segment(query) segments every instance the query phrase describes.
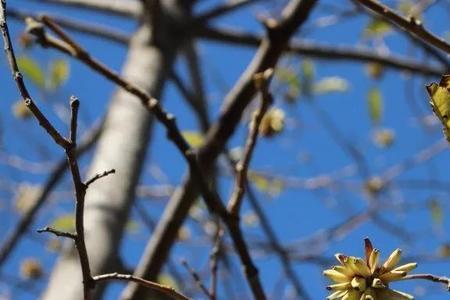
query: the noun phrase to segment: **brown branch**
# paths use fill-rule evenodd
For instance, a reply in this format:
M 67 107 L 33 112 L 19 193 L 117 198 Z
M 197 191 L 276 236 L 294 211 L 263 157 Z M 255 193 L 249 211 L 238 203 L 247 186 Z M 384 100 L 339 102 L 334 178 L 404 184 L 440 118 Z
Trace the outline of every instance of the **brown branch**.
M 97 37 L 123 45 L 127 45 L 130 39 L 129 34 L 118 29 L 109 27 L 99 24 L 94 23 L 90 23 L 84 20 L 83 21 L 70 18 L 53 15 L 50 17 L 60 26 L 64 28 L 72 31 L 81 33 Z M 8 16 L 23 22 L 30 17 L 34 19 L 38 19 L 40 15 L 29 12 L 18 10 L 13 8 L 9 8 L 7 12 Z
M 450 54 L 450 45 L 443 39 L 435 35 L 423 27 L 421 21 L 413 17 L 411 17 L 408 19 L 401 16 L 387 6 L 384 5 L 378 1 L 370 0 L 356 0 L 360 3 L 365 6 L 374 11 L 388 21 L 393 24 L 398 26 L 410 34 L 415 36 L 421 39 L 427 43 L 446 52 L 448 54 Z
M 32 206 L 20 219 L 17 224 L 3 242 L 0 248 L 0 268 L 6 260 L 7 260 L 21 238 L 28 230 L 40 209 L 46 201 L 51 192 L 63 177 L 68 168 L 66 157 L 65 156 L 58 161 L 58 162 L 51 172 L 48 178 L 43 185 Z M 79 157 L 92 147 L 96 142 L 102 131 L 103 126 L 101 125 L 92 130 L 86 137 L 77 149 L 76 152 L 77 157 Z
M 60 231 L 50 227 L 45 227 L 45 228 L 37 230 L 38 233 L 45 233 L 43 232 L 51 233 L 59 237 L 65 237 L 76 241 L 77 235 L 69 232 Z
M 86 186 L 82 183 L 76 156 L 76 142 L 77 122 L 79 103 L 78 99 L 72 97 L 71 102 L 71 107 L 70 138 L 68 140 L 61 136 L 33 102 L 31 97 L 28 92 L 19 70 L 11 41 L 6 19 L 6 0 L 0 1 L 0 26 L 4 40 L 5 50 L 13 76 L 19 92 L 23 98 L 27 106 L 41 125 L 55 141 L 59 145 L 65 150 L 69 167 L 75 187 L 76 207 L 76 214 L 75 223 L 76 233 L 73 237 L 79 254 L 83 279 L 84 299 L 91 300 L 91 290 L 94 286 L 90 272 L 89 262 L 84 237 L 84 201 L 86 190 Z M 47 230 L 54 233 L 57 231 L 51 230 Z M 68 233 L 64 236 L 70 236 Z
M 53 22 L 49 18 L 44 16 L 42 20 L 45 25 L 52 29 L 52 31 L 65 41 L 65 45 L 62 41 L 49 38 L 44 31 L 34 32 L 43 46 L 52 47 L 62 50 L 80 60 L 140 99 L 143 105 L 155 115 L 157 119 L 166 127 L 168 134 L 168 138 L 172 140 L 186 160 L 196 177 L 206 203 L 210 211 L 218 214 L 226 224 L 229 230 L 237 251 L 244 266 L 246 276 L 256 299 L 266 299 L 261 283 L 258 276 L 258 272 L 253 263 L 241 231 L 237 222 L 230 218 L 226 209 L 223 205 L 217 194 L 210 190 L 207 182 L 203 176 L 203 172 L 197 162 L 192 150 L 181 134 L 172 115 L 167 114 L 156 99 L 146 94 L 146 92 L 128 82 L 112 71 L 92 58 L 84 49 L 69 37 Z M 76 191 L 83 192 L 78 181 L 79 174 L 76 174 L 76 167 L 72 168 Z M 77 217 L 82 221 L 83 217 L 82 212 L 83 208 L 77 206 Z M 83 271 L 87 271 L 88 265 L 82 263 Z M 82 235 L 79 240 L 84 244 L 84 238 Z M 86 277 L 84 282 L 90 282 L 90 278 Z M 83 203 L 81 196 L 77 203 Z M 83 262 L 85 258 L 82 250 L 79 256 L 83 255 Z M 83 246 L 80 241 L 81 248 Z
M 295 32 L 306 20 L 317 1 L 311 0 L 293 0 L 284 11 L 281 21 L 268 29 L 268 33 L 262 42 L 252 61 L 232 90 L 228 93 L 218 121 L 212 126 L 207 135 L 205 145 L 199 149 L 198 160 L 204 170 L 209 170 L 233 133 L 238 125 L 244 110 L 252 99 L 256 91 L 253 82 L 253 75 L 269 68 L 273 68 L 284 51 L 290 38 Z M 136 272 L 140 277 L 155 278 L 161 269 L 172 245 L 175 241 L 177 233 L 191 206 L 197 197 L 200 189 L 198 183 L 197 173 L 192 170 L 188 177 L 170 201 L 157 228 L 158 235 L 154 235 L 150 240 Z M 257 271 L 253 264 L 244 240 L 236 222 L 228 220 L 228 214 L 225 209 L 225 213 L 219 211 L 220 216 L 228 228 L 236 249 L 243 265 L 246 275 L 250 280 L 255 299 L 265 299 L 263 294 L 255 294 L 255 291 L 261 291 Z M 124 293 L 122 299 L 138 299 L 142 293 L 135 287 L 129 287 Z M 207 200 L 206 204 L 209 208 L 211 204 Z
M 189 298 L 183 295 L 172 288 L 168 286 L 154 282 L 146 280 L 130 275 L 115 273 L 109 273 L 111 274 L 106 274 L 94 276 L 93 279 L 96 282 L 116 280 L 121 281 L 135 282 L 147 288 L 158 291 L 163 293 L 167 296 L 175 300 L 190 300 Z
M 28 108 L 33 114 L 39 123 L 40 126 L 46 130 L 48 134 L 52 137 L 55 142 L 63 148 L 69 146 L 69 141 L 66 140 L 48 120 L 42 113 L 37 106 L 36 106 L 29 93 L 24 82 L 23 77 L 19 70 L 15 56 L 6 20 L 6 4 L 5 0 L 2 0 L 1 4 L 0 15 L 0 29 L 2 32 L 4 43 L 4 48 L 10 67 L 12 74 L 18 90 L 25 104 Z
M 339 46 L 331 46 L 294 40 L 289 45 L 286 51 L 295 54 L 308 56 L 319 59 L 333 61 L 347 60 L 361 62 L 379 63 L 386 67 L 420 74 L 429 75 L 440 76 L 445 73 L 449 68 L 445 66 L 441 67 L 437 66 L 431 66 L 428 64 L 423 64 L 411 59 L 395 55 L 379 54 L 369 49 Z M 254 34 L 225 29 L 219 29 L 205 26 L 195 31 L 196 35 L 201 38 L 224 43 L 231 43 L 237 45 L 255 47 L 260 44 L 262 37 Z
M 273 98 L 268 89 L 268 85 L 272 75 L 273 75 L 273 69 L 269 69 L 264 72 L 255 74 L 254 78 L 255 84 L 260 91 L 261 95 L 261 103 L 259 109 L 254 115 L 251 121 L 247 139 L 246 141 L 242 158 L 236 165 L 236 177 L 234 189 L 228 204 L 228 209 L 231 215 L 238 219 L 247 181 L 247 174 L 250 162 L 255 148 L 261 122 L 270 105 L 273 103 Z
M 110 169 L 112 170 L 108 170 L 101 173 L 96 174 L 94 177 L 85 182 L 85 184 L 86 188 L 87 188 L 96 181 L 100 179 L 115 173 L 116 172 L 115 169 Z
M 232 1 L 226 2 L 217 6 L 213 8 L 208 11 L 201 13 L 197 16 L 196 15 L 195 21 L 202 23 L 208 22 L 216 18 L 221 17 L 232 12 L 237 10 L 247 5 L 250 5 L 262 0 L 234 0 L 236 1 Z
M 435 282 L 439 282 L 447 285 L 447 288 L 450 292 L 450 278 L 442 276 L 438 276 L 430 274 L 411 274 L 402 278 L 402 280 L 411 280 L 420 279 L 427 280 Z
M 217 226 L 216 230 L 216 234 L 212 251 L 210 255 L 210 264 L 211 278 L 210 283 L 209 294 L 211 298 L 211 300 L 216 300 L 217 298 L 217 292 L 218 270 L 218 260 L 220 252 L 223 233 L 220 222 L 217 220 L 216 222 Z
M 187 271 L 191 276 L 198 287 L 209 299 L 212 299 L 212 297 L 209 291 L 205 285 L 203 283 L 200 277 L 196 271 L 192 268 L 191 268 L 189 264 L 186 260 L 182 260 L 181 262 Z
M 141 15 L 142 9 L 140 1 L 114 0 L 49 0 L 34 0 L 34 1 L 50 3 L 56 5 L 64 6 L 87 10 L 102 13 L 126 17 L 133 18 L 137 18 Z

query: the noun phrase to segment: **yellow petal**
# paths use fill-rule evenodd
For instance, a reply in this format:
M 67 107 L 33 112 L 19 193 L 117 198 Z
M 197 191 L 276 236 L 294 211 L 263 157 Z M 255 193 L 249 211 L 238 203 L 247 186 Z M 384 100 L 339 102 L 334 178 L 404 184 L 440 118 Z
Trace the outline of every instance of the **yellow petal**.
M 348 290 L 347 294 L 343 297 L 342 296 L 342 300 L 359 300 L 360 298 L 361 292 L 360 292 L 356 290 Z
M 374 249 L 373 250 L 373 246 L 369 238 L 365 238 L 364 240 L 365 246 L 365 252 L 366 262 L 369 263 L 369 259 L 371 254 Z
M 352 277 L 356 274 L 351 269 L 345 266 L 335 266 L 334 265 L 333 270 L 335 270 L 348 276 L 348 277 Z
M 405 277 L 407 273 L 402 271 L 390 271 L 379 276 L 379 277 L 384 283 L 388 283 L 388 282 L 400 280 L 404 277 Z
M 341 298 L 346 294 L 347 294 L 347 290 L 342 290 L 344 291 L 336 291 L 328 296 L 326 299 L 329 300 L 333 300 Z
M 368 277 L 372 274 L 371 271 L 364 260 L 360 258 L 356 258 L 354 263 L 358 270 L 360 274 L 364 277 Z
M 372 287 L 375 288 L 384 288 L 386 287 L 384 283 L 380 280 L 382 279 L 376 278 L 374 278 L 372 282 Z
M 387 300 L 413 300 L 414 298 L 412 295 L 408 294 L 402 292 L 389 289 L 380 289 L 382 290 L 377 290 L 377 297 L 378 299 Z
M 383 270 L 388 271 L 392 270 L 398 263 L 400 261 L 401 255 L 401 249 L 397 248 L 397 249 L 392 252 L 392 253 L 383 265 Z
M 369 288 L 361 295 L 360 300 L 376 300 L 376 295 L 374 290 L 370 288 Z
M 351 286 L 355 289 L 359 291 L 365 291 L 367 286 L 365 278 L 359 277 L 354 277 L 351 282 Z
M 343 265 L 345 265 L 345 261 L 347 258 L 347 256 L 343 254 L 339 253 L 337 253 L 336 255 L 335 253 L 335 258 Z
M 332 269 L 328 269 L 323 272 L 323 274 L 332 280 L 339 283 L 345 282 L 349 282 L 350 280 L 350 278 L 346 275 L 337 271 Z
M 326 288 L 329 290 L 338 290 L 340 291 L 349 289 L 352 286 L 350 282 L 342 282 L 344 283 L 339 283 L 330 285 Z
M 409 264 L 405 264 L 398 267 L 393 270 L 394 271 L 402 271 L 407 273 L 416 268 L 417 267 L 417 263 L 407 263 Z
M 370 256 L 369 261 L 369 266 L 372 274 L 374 273 L 378 265 L 379 257 L 380 253 L 378 249 L 373 249 L 373 250 Z

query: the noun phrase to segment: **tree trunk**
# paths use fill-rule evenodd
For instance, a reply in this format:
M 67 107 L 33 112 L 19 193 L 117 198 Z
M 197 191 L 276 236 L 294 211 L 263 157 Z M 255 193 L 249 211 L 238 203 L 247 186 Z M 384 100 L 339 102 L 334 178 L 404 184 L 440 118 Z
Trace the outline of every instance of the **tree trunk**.
M 144 162 L 149 140 L 149 133 L 153 118 L 136 98 L 122 89 L 117 89 L 109 108 L 104 130 L 97 147 L 87 179 L 100 172 L 114 168 L 116 173 L 100 180 L 89 187 L 86 197 L 85 220 L 85 236 L 92 274 L 95 275 L 113 271 L 118 261 L 118 251 L 131 204 L 134 198 L 134 194 Z M 160 43 L 154 41 L 151 22 L 144 23 L 134 35 L 130 44 L 128 56 L 123 69 L 123 77 L 127 80 L 136 84 L 156 98 L 160 98 L 163 86 L 171 68 L 175 57 L 176 51 L 182 41 L 173 30 L 173 22 L 167 22 L 158 16 L 158 33 L 165 32 L 164 41 Z M 55 265 L 47 288 L 42 297 L 45 300 L 82 300 L 82 280 L 79 259 L 76 251 L 72 246 L 66 249 Z M 163 15 L 171 19 L 185 9 L 185 5 L 179 5 L 177 0 L 163 2 Z M 101 296 L 102 288 L 97 288 L 95 299 Z

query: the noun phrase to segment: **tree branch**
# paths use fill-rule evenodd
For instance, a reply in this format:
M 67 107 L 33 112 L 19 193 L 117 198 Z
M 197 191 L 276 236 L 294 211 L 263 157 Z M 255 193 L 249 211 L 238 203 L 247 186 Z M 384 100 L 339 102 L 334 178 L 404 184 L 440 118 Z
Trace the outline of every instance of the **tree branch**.
M 111 28 L 100 24 L 90 23 L 84 20 L 83 21 L 70 18 L 53 15 L 50 17 L 60 26 L 66 29 L 100 38 L 117 43 L 121 45 L 125 45 L 129 43 L 130 38 L 128 33 L 123 32 L 116 28 Z M 8 8 L 7 15 L 12 18 L 16 19 L 20 21 L 25 21 L 29 17 L 34 19 L 38 19 L 40 17 L 36 14 L 19 10 L 12 8 Z
M 435 35 L 423 27 L 421 21 L 413 17 L 407 19 L 399 15 L 387 6 L 384 5 L 378 1 L 370 0 L 357 0 L 358 2 L 367 7 L 378 14 L 391 23 L 398 26 L 410 34 L 420 38 L 427 43 L 433 46 L 442 50 L 448 54 L 450 54 L 450 45 L 443 39 Z
M 402 280 L 409 280 L 420 279 L 427 280 L 435 282 L 439 282 L 447 285 L 447 288 L 450 292 L 450 278 L 442 276 L 438 276 L 430 274 L 411 274 L 402 278 Z
M 309 56 L 314 58 L 333 61 L 348 60 L 363 62 L 379 63 L 386 67 L 420 74 L 429 75 L 440 76 L 450 69 L 445 67 L 431 66 L 428 64 L 423 64 L 411 59 L 393 55 L 379 54 L 367 49 L 363 49 L 340 46 L 330 46 L 300 41 L 292 41 L 287 48 L 288 52 L 301 55 Z M 238 45 L 254 47 L 258 46 L 263 38 L 255 34 L 223 29 L 218 29 L 210 27 L 205 27 L 197 29 L 196 34 L 202 38 L 225 43 L 230 43 Z
M 40 209 L 46 201 L 51 192 L 63 177 L 64 174 L 68 169 L 66 157 L 65 156 L 59 160 L 59 161 L 53 169 L 37 195 L 35 200 L 29 210 L 20 219 L 17 224 L 3 242 L 2 246 L 0 248 L 0 268 L 15 248 L 20 239 L 29 229 Z M 103 125 L 103 120 L 100 126 L 93 129 L 87 135 L 76 151 L 77 158 L 79 157 L 92 147 L 98 139 L 102 131 Z
M 135 282 L 147 288 L 161 292 L 167 296 L 175 300 L 190 300 L 189 298 L 183 295 L 172 288 L 171 287 L 154 282 L 146 280 L 130 275 L 114 273 L 105 274 L 92 277 L 95 282 L 115 280 L 122 281 Z
M 202 23 L 209 22 L 213 19 L 224 16 L 225 15 L 237 10 L 245 6 L 253 4 L 262 0 L 236 0 L 234 1 L 229 1 L 225 3 L 219 5 L 213 8 L 208 11 L 201 13 L 197 16 L 195 17 L 195 21 Z
M 43 2 L 49 3 L 51 4 L 84 9 L 96 12 L 115 15 L 120 16 L 132 18 L 138 18 L 141 14 L 142 10 L 142 6 L 140 1 L 107 0 L 36 0 L 42 3 Z
M 233 192 L 228 203 L 228 209 L 231 215 L 238 218 L 243 198 L 247 184 L 247 175 L 249 166 L 256 143 L 261 122 L 270 105 L 273 103 L 273 98 L 268 89 L 268 85 L 272 75 L 273 75 L 273 69 L 269 69 L 264 72 L 255 74 L 254 81 L 255 79 L 255 84 L 260 91 L 261 95 L 261 103 L 257 112 L 255 113 L 249 126 L 249 130 L 242 157 L 235 167 L 237 173 Z

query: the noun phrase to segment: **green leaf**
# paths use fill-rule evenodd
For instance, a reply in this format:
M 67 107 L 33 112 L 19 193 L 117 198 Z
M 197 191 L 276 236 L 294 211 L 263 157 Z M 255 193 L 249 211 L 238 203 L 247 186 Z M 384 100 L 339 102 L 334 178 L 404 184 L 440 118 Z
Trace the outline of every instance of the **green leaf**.
M 20 71 L 23 75 L 29 79 L 37 86 L 41 88 L 45 88 L 45 76 L 40 66 L 35 60 L 28 56 L 23 55 L 17 58 L 17 60 L 18 66 Z
M 443 75 L 439 84 L 435 83 L 430 84 L 426 87 L 429 95 L 431 99 L 430 103 L 435 114 L 439 119 L 444 127 L 444 134 L 450 142 L 450 75 Z
M 383 102 L 381 93 L 379 89 L 375 88 L 369 90 L 367 98 L 368 100 L 368 105 L 369 115 L 372 122 L 372 123 L 377 124 L 381 121 L 382 116 L 383 112 Z
M 200 133 L 195 131 L 184 131 L 183 130 L 182 135 L 186 141 L 190 144 L 191 147 L 196 148 L 201 146 L 204 142 L 204 138 L 203 134 Z
M 129 220 L 126 224 L 126 225 L 125 229 L 127 233 L 132 234 L 136 234 L 139 230 L 140 227 L 138 222 L 135 220 Z
M 164 273 L 159 275 L 157 280 L 160 284 L 168 286 L 176 290 L 179 290 L 179 286 L 174 278 L 170 275 L 166 273 Z
M 300 89 L 300 81 L 297 73 L 291 68 L 278 68 L 276 71 L 275 75 L 279 81 L 283 84 L 287 86 L 287 90 L 285 94 L 285 99 L 289 102 L 294 102 L 300 95 L 301 90 Z
M 443 222 L 443 211 L 442 207 L 440 203 L 437 199 L 431 199 L 428 204 L 428 207 L 430 211 L 432 220 L 435 225 L 441 226 Z
M 314 79 L 315 75 L 315 69 L 313 61 L 309 59 L 306 59 L 302 61 L 302 63 L 301 67 L 302 73 L 301 90 L 304 95 L 308 97 L 312 96 Z
M 66 82 L 69 76 L 70 72 L 70 67 L 67 61 L 63 59 L 56 59 L 51 62 L 49 69 L 50 75 L 50 80 L 48 83 L 48 87 L 50 90 L 54 90 L 58 88 Z
M 364 37 L 369 38 L 378 38 L 382 37 L 391 31 L 391 25 L 382 19 L 378 18 L 375 18 L 371 20 L 371 21 L 366 27 L 364 30 Z
M 302 63 L 302 73 L 303 79 L 312 81 L 314 80 L 315 72 L 314 62 L 310 59 L 304 59 Z
M 50 227 L 56 230 L 69 232 L 74 230 L 75 228 L 75 219 L 73 215 L 71 214 L 66 214 L 56 218 L 51 224 Z
M 277 196 L 283 191 L 284 187 L 284 183 L 282 180 L 275 178 L 269 178 L 263 175 L 251 171 L 249 172 L 248 173 L 248 179 L 256 188 L 262 192 L 266 193 L 273 197 Z
M 313 89 L 315 94 L 323 94 L 335 92 L 344 92 L 348 90 L 349 86 L 349 85 L 348 81 L 340 77 L 336 77 L 334 76 L 332 77 L 326 77 L 322 79 L 315 83 Z

